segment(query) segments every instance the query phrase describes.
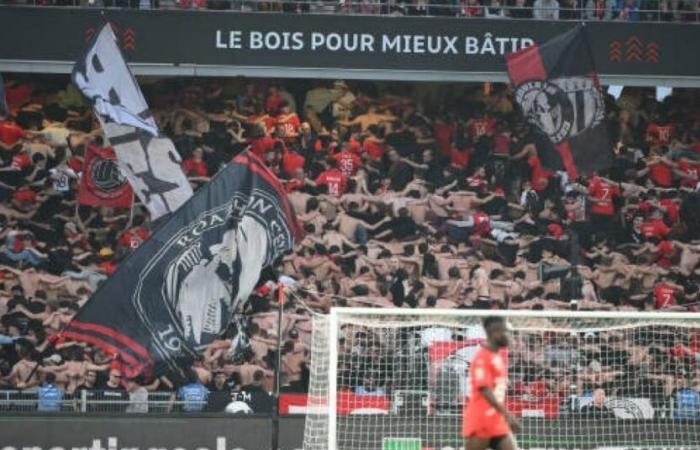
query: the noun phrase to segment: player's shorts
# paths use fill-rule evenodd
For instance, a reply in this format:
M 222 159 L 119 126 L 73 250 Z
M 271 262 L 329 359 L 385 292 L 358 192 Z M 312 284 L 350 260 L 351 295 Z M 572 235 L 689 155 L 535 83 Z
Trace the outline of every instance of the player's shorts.
M 494 417 L 480 416 L 470 417 L 469 420 L 465 420 L 463 428 L 463 437 L 494 438 L 510 434 L 510 429 L 506 421 L 500 417 L 494 420 Z
M 490 438 L 489 443 L 489 448 L 493 450 L 500 450 L 500 447 L 504 440 L 508 438 L 509 435 L 505 434 L 507 435 L 503 435 Z

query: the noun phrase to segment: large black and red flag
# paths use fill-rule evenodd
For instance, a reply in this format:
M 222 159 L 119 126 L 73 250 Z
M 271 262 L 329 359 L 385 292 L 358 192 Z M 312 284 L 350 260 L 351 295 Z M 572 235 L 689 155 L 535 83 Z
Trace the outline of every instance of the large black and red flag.
M 173 214 L 131 255 L 119 267 L 116 273 L 105 282 L 84 306 L 62 333 L 62 337 L 94 344 L 119 357 L 126 375 L 130 377 L 140 373 L 169 374 L 181 382 L 182 369 L 191 365 L 196 356 L 229 325 L 234 313 L 240 312 L 259 279 L 261 271 L 292 247 L 301 234 L 294 212 L 279 181 L 255 155 L 246 151 L 240 154 L 223 170 Z
M 514 88 L 514 96 L 528 122 L 535 126 L 546 138 L 538 141 L 538 152 L 544 166 L 553 170 L 566 170 L 571 178 L 609 168 L 612 161 L 612 147 L 605 121 L 605 107 L 584 25 L 578 25 L 572 29 L 546 42 L 506 55 L 509 76 Z
M 116 208 L 127 208 L 131 206 L 133 199 L 133 191 L 125 176 L 120 169 L 113 148 L 102 148 L 90 145 L 86 149 L 78 194 L 78 200 L 81 205 L 104 206 Z

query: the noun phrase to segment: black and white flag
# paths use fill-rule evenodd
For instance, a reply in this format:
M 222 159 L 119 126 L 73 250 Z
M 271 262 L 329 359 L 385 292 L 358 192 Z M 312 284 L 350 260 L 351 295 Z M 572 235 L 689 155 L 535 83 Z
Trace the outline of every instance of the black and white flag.
M 176 212 L 143 244 L 121 264 L 118 270 L 88 301 L 62 333 L 64 337 L 98 345 L 108 352 L 119 354 L 127 377 L 153 368 L 157 374 L 167 373 L 175 377 L 227 327 L 236 313 L 240 311 L 258 281 L 261 271 L 292 247 L 301 235 L 294 212 L 280 183 L 258 158 L 246 151 L 241 154 Z
M 192 196 L 192 189 L 181 167 L 181 158 L 170 140 L 159 136 L 158 128 L 139 87 L 117 45 L 115 36 L 110 26 L 106 23 L 92 40 L 85 54 L 77 61 L 72 74 L 73 82 L 92 103 L 109 143 L 114 149 L 120 166 L 140 200 L 148 209 L 153 220 L 176 210 Z

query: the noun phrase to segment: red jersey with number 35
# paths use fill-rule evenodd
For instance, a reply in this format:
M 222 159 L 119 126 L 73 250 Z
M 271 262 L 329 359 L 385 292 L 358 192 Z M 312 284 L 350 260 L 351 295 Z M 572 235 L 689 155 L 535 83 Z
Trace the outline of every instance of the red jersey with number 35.
M 463 423 L 463 436 L 492 437 L 505 435 L 511 433 L 505 418 L 492 407 L 485 396 L 481 393 L 481 389 L 485 387 L 490 389 L 498 401 L 505 405 L 508 377 L 507 364 L 502 352 L 494 352 L 485 347 L 481 347 L 476 353 L 472 359 L 469 371 L 470 396 L 464 412 Z

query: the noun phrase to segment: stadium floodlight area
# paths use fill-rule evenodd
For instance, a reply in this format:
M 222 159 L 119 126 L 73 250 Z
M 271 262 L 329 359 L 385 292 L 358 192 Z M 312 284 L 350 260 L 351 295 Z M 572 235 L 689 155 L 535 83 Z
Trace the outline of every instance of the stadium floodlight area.
M 462 410 L 469 397 L 468 371 L 471 357 L 485 337 L 481 323 L 486 315 L 504 315 L 512 331 L 507 358 L 509 368 L 508 409 L 523 421 L 523 428 L 516 438 L 521 449 L 700 450 L 700 325 L 700 314 L 682 313 L 501 311 L 334 308 L 328 316 L 314 316 L 309 394 L 303 450 L 430 450 L 463 449 Z

